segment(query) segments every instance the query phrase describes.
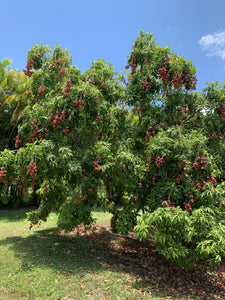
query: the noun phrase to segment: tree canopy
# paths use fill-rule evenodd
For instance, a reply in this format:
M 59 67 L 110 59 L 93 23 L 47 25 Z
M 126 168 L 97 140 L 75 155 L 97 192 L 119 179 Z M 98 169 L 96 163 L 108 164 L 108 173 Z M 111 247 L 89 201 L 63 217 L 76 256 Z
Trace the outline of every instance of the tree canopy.
M 95 60 L 85 73 L 73 66 L 69 51 L 57 46 L 52 49 L 41 44 L 35 46 L 28 52 L 27 65 L 23 74 L 12 73 L 19 82 L 13 90 L 12 97 L 16 102 L 11 120 L 15 120 L 17 135 L 15 139 L 15 150 L 5 148 L 0 154 L 0 191 L 6 203 L 8 195 L 22 199 L 34 198 L 39 205 L 38 209 L 27 215 L 32 225 L 38 224 L 41 220 L 45 221 L 50 212 L 54 210 L 59 214 L 58 226 L 68 231 L 82 223 L 89 225 L 94 221 L 91 213 L 92 207 L 101 207 L 114 214 L 116 230 L 126 235 L 132 226 L 139 240 L 145 240 L 151 232 L 158 251 L 168 258 L 188 267 L 202 258 L 218 264 L 225 253 L 225 193 L 224 185 L 225 89 L 225 84 L 211 83 L 200 93 L 195 92 L 196 84 L 196 70 L 191 61 L 187 61 L 169 48 L 158 45 L 151 34 L 141 31 L 134 43 L 125 67 L 126 71 L 116 74 L 111 64 L 102 59 Z M 1 90 L 5 84 L 4 78 L 1 82 Z

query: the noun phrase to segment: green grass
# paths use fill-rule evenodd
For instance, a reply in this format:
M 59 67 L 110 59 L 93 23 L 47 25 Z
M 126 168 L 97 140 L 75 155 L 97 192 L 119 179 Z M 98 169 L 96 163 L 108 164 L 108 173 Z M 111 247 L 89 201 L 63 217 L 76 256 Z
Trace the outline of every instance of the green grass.
M 97 222 L 96 223 L 101 226 L 106 226 L 104 225 L 109 226 L 110 224 L 110 220 L 112 216 L 112 214 L 107 212 L 103 212 L 100 210 L 96 210 L 98 211 L 94 211 L 93 215 L 97 220 Z
M 171 281 L 163 280 L 164 273 L 171 271 L 172 265 L 162 261 L 160 256 L 155 253 L 150 244 L 141 244 L 132 237 L 123 237 L 117 234 L 113 234 L 107 230 L 99 230 L 99 226 L 94 234 L 86 235 L 59 234 L 56 228 L 57 216 L 53 212 L 49 217 L 47 222 L 42 223 L 41 227 L 29 229 L 29 224 L 26 219 L 26 211 L 0 211 L 0 299 L 89 299 L 171 299 L 201 299 L 201 297 L 190 297 L 193 293 L 192 287 L 187 292 L 187 298 L 182 291 L 172 289 L 173 275 Z M 97 224 L 103 227 L 110 224 L 110 214 L 98 211 L 93 213 L 97 220 Z M 214 293 L 212 284 L 206 283 L 210 293 Z M 190 274 L 185 274 L 189 279 Z M 202 286 L 198 290 L 203 291 Z
M 25 217 L 25 211 L 0 212 L 0 299 L 111 299 L 137 299 L 146 294 L 146 299 L 148 299 L 148 292 L 140 291 L 134 287 L 137 280 L 122 270 L 108 266 L 106 260 L 107 253 L 104 252 L 101 242 L 91 240 L 90 237 L 81 237 L 66 235 L 59 235 L 56 228 L 57 216 L 53 213 L 49 216 L 48 221 L 43 223 L 40 228 L 29 230 L 29 225 Z M 107 213 L 97 212 L 93 214 L 97 219 L 97 224 L 102 225 L 109 225 L 111 215 Z

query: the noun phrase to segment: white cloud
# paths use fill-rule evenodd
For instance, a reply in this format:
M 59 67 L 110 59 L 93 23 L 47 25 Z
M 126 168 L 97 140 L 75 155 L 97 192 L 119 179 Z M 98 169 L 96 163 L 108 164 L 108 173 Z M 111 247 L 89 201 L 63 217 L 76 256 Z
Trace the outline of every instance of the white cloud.
M 217 33 L 211 34 L 209 34 L 201 37 L 201 38 L 198 43 L 201 47 L 203 51 L 205 51 L 207 56 L 215 56 L 219 57 L 223 60 L 225 60 L 225 31 Z

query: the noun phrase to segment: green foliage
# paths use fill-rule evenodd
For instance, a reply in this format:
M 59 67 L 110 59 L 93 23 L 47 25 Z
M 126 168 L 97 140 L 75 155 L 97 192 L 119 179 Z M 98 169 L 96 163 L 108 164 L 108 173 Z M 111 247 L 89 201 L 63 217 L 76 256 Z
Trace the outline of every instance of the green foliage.
M 20 123 L 23 115 L 23 111 L 27 103 L 27 94 L 26 96 L 28 82 L 27 77 L 23 73 L 18 70 L 6 68 L 11 62 L 9 59 L 5 59 L 0 62 L 0 151 L 5 150 L 3 148 L 14 149 L 15 139 L 18 124 Z
M 94 222 L 94 218 L 91 215 L 91 211 L 90 206 L 86 204 L 83 202 L 80 203 L 78 199 L 74 196 L 73 198 L 69 197 L 66 200 L 63 204 L 61 208 L 60 215 L 58 222 L 58 226 L 61 228 L 65 229 L 66 232 L 69 232 L 74 228 L 83 223 L 86 225 L 90 225 Z
M 209 152 L 211 153 L 216 161 L 221 173 L 220 177 L 223 179 L 225 178 L 225 145 L 224 141 L 225 135 L 225 82 L 221 85 L 216 82 L 213 82 L 208 84 L 206 88 L 203 91 L 201 95 L 202 99 L 201 107 L 202 106 L 204 126 L 203 132 L 208 138 L 208 144 L 207 142 Z
M 156 43 L 152 34 L 141 32 L 135 42 L 125 68 L 131 71 L 119 75 L 115 73 L 111 64 L 99 59 L 92 63 L 91 67 L 84 73 L 73 66 L 69 51 L 57 46 L 51 49 L 47 46 L 36 45 L 28 52 L 27 65 L 23 76 L 19 77 L 23 85 L 14 85 L 11 72 L 5 81 L 5 69 L 1 68 L 1 88 L 5 87 L 7 83 L 19 96 L 23 118 L 15 118 L 16 127 L 20 121 L 16 143 L 17 152 L 2 151 L 0 158 L 0 188 L 3 195 L 14 187 L 21 196 L 34 198 L 39 208 L 27 215 L 33 225 L 46 220 L 51 211 L 56 211 L 59 215 L 58 226 L 68 231 L 82 223 L 89 225 L 94 221 L 91 214 L 91 207 L 102 207 L 115 215 L 115 226 L 118 232 L 125 234 L 135 226 L 135 232 L 140 240 L 145 240 L 151 232 L 157 250 L 167 258 L 187 267 L 201 259 L 218 263 L 224 255 L 224 174 L 225 151 L 224 147 L 225 91 L 224 85 L 210 84 L 200 93 L 194 93 L 196 82 L 195 67 L 168 47 L 162 47 Z M 12 101 L 7 101 L 8 105 L 12 105 Z M 28 86 L 25 94 L 23 88 Z M 30 79 L 24 80 L 25 75 Z
M 212 207 L 213 208 L 207 208 L 201 207 L 192 211 L 194 212 L 191 214 L 183 210 L 179 207 L 161 208 L 156 209 L 153 213 L 145 213 L 139 220 L 135 230 L 136 235 L 142 240 L 148 239 L 149 233 L 153 232 L 153 239 L 155 243 L 157 251 L 169 259 L 174 261 L 187 268 L 191 266 L 200 259 L 210 260 L 208 261 L 213 264 L 220 263 L 221 259 L 225 254 L 225 243 L 224 238 L 225 227 L 224 218 L 225 216 L 224 209 Z

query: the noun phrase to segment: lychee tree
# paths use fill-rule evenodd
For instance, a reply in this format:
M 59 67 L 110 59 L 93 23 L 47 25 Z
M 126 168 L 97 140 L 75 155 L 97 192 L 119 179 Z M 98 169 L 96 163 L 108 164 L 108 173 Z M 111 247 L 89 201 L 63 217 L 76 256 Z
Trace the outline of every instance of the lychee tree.
M 173 260 L 182 265 L 189 266 L 202 258 L 218 264 L 225 253 L 225 238 L 224 209 L 225 205 L 224 184 L 224 165 L 219 162 L 223 158 L 224 140 L 224 87 L 209 87 L 201 94 L 194 92 L 196 83 L 195 67 L 168 47 L 162 47 L 157 44 L 152 35 L 141 32 L 134 44 L 126 66 L 127 73 L 116 75 L 112 65 L 97 59 L 84 74 L 71 64 L 71 57 L 68 51 L 58 47 L 51 49 L 42 45 L 35 45 L 28 53 L 27 66 L 24 72 L 30 79 L 30 85 L 27 91 L 28 105 L 24 113 L 24 121 L 20 127 L 16 141 L 17 182 L 23 195 L 33 192 L 41 202 L 38 209 L 28 214 L 28 218 L 33 225 L 46 218 L 53 209 L 59 214 L 58 227 L 69 231 L 81 223 L 88 225 L 93 222 L 91 212 L 92 206 L 101 206 L 114 214 L 116 230 L 125 234 L 135 225 L 134 231 L 140 240 L 147 239 L 151 231 L 158 251 L 169 259 Z M 1 165 L 1 185 L 5 184 L 9 173 L 7 167 Z M 115 201 L 118 197 L 122 206 L 118 209 L 115 205 Z M 216 145 L 212 144 L 214 134 L 219 137 Z
M 194 93 L 196 82 L 195 69 L 190 62 L 179 56 L 167 47 L 160 47 L 154 40 L 151 34 L 145 34 L 141 32 L 134 44 L 125 69 L 129 69 L 126 93 L 127 104 L 132 106 L 134 133 L 134 150 L 140 159 L 139 179 L 130 199 L 130 211 L 138 213 L 141 209 L 142 213 L 134 230 L 137 236 L 142 240 L 146 239 L 151 231 L 158 251 L 169 259 L 187 267 L 203 258 L 219 263 L 225 252 L 224 226 L 225 214 L 225 202 L 224 183 L 221 177 L 221 168 L 214 153 L 221 152 L 224 146 L 223 121 L 223 94 L 222 89 L 214 91 L 217 95 L 216 103 L 209 115 L 204 109 L 209 101 L 204 101 L 201 95 Z M 209 148 L 210 135 L 208 136 L 209 119 L 213 122 L 218 118 L 218 127 L 220 135 L 218 149 Z M 210 98 L 209 87 L 206 96 Z
M 29 220 L 34 224 L 46 219 L 50 211 L 55 210 L 59 213 L 58 226 L 68 231 L 81 223 L 90 224 L 93 220 L 91 216 L 91 206 L 101 206 L 113 212 L 114 197 L 123 196 L 129 184 L 129 176 L 133 176 L 132 172 L 135 167 L 135 157 L 131 152 L 132 142 L 128 137 L 132 129 L 129 122 L 129 113 L 126 107 L 122 104 L 124 88 L 119 77 L 114 73 L 112 64 L 108 64 L 103 60 L 96 60 L 86 72 L 82 74 L 79 70 L 71 65 L 71 59 L 69 53 L 58 46 L 52 51 L 47 47 L 36 45 L 28 54 L 27 68 L 23 71 L 33 80 L 27 92 L 27 96 L 30 100 L 24 115 L 25 120 L 19 130 L 17 138 L 19 148 L 18 153 L 26 157 L 26 173 L 31 187 L 39 195 L 40 203 L 38 210 L 33 212 L 28 215 Z

